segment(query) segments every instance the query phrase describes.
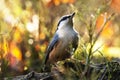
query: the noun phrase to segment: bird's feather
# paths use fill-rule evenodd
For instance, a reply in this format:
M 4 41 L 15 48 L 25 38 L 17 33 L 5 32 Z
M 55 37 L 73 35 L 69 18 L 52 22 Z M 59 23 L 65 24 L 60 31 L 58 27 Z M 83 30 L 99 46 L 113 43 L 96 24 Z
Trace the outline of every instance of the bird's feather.
M 77 33 L 74 37 L 73 44 L 72 45 L 74 49 L 74 53 L 76 49 L 77 49 L 79 41 L 79 37 Z
M 59 41 L 59 37 L 56 33 L 56 36 L 55 34 L 47 50 L 45 60 L 45 64 L 46 64 L 49 57 L 49 55 L 50 53 L 58 42 Z

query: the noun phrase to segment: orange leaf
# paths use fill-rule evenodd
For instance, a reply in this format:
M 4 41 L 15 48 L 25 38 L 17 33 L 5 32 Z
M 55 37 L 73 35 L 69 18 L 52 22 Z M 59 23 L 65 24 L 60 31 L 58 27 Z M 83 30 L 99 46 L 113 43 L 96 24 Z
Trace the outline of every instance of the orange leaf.
M 51 0 L 47 2 L 46 6 L 49 7 L 53 5 L 54 4 L 52 0 Z
M 54 5 L 58 6 L 60 4 L 60 0 L 53 0 L 54 4 Z
M 49 7 L 53 5 L 57 6 L 61 4 L 62 3 L 67 4 L 67 3 L 71 4 L 75 2 L 75 0 L 51 0 L 47 2 L 47 6 Z
M 41 32 L 39 36 L 40 36 L 40 40 L 44 40 L 46 37 L 45 33 Z
M 70 3 L 71 4 L 75 2 L 75 0 L 61 0 L 62 3 Z
M 15 57 L 18 61 L 21 61 L 22 59 L 22 54 L 20 50 L 16 44 L 17 43 L 11 42 L 10 47 L 10 51 L 11 55 Z
M 69 3 L 74 3 L 76 1 L 74 0 L 69 0 Z
M 46 6 L 49 7 L 51 7 L 53 5 L 57 6 L 61 3 L 60 0 L 50 0 L 48 1 Z
M 68 0 L 61 0 L 62 3 L 68 3 L 70 1 Z
M 102 30 L 101 36 L 108 38 L 110 38 L 113 34 L 113 29 L 111 27 L 112 21 L 108 21 L 104 27 L 103 32 Z M 105 13 L 103 14 L 102 14 L 97 18 L 96 25 L 97 31 L 98 33 L 104 23 L 104 21 L 108 18 L 109 14 Z
M 35 45 L 35 48 L 38 52 L 40 49 L 40 45 L 36 44 L 38 45 Z
M 111 3 L 111 5 L 110 5 L 116 12 L 120 13 L 120 0 L 112 0 Z

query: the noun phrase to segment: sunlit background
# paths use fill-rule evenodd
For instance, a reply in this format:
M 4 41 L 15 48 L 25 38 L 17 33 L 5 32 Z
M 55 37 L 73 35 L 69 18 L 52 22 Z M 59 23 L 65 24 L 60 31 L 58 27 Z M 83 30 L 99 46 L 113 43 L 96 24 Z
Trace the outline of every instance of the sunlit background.
M 90 0 L 92 1 L 84 0 L 1 0 L 0 3 L 0 73 L 7 75 L 14 75 L 25 74 L 26 72 L 34 70 L 41 71 L 42 66 L 43 64 L 45 52 L 48 45 L 55 31 L 57 24 L 58 21 L 61 16 L 72 13 L 72 12 L 76 12 L 76 14 L 74 20 L 74 25 L 77 30 L 81 36 L 81 40 L 80 44 L 84 45 L 84 43 L 87 43 L 89 38 L 87 29 L 86 24 L 86 23 L 89 25 L 91 19 L 96 19 L 96 21 L 93 20 L 93 24 L 95 21 L 94 35 L 96 35 L 99 31 L 105 20 L 113 13 L 115 13 L 115 17 L 114 15 L 105 25 L 103 30 L 97 40 L 93 48 L 93 51 L 97 49 L 101 52 L 102 52 L 104 57 L 106 57 L 110 59 L 115 58 L 120 58 L 120 6 L 120 0 L 109 0 L 111 1 L 105 0 Z M 97 52 L 93 53 L 98 58 L 101 54 Z M 79 49 L 81 46 L 78 49 L 79 52 Z M 9 71 L 10 73 L 7 72 Z

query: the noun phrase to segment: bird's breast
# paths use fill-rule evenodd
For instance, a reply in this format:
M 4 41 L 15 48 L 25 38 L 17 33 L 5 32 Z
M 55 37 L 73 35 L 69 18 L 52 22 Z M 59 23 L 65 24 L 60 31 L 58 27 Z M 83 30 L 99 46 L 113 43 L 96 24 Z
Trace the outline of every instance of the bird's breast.
M 74 30 L 70 29 L 66 29 L 62 30 L 63 29 L 59 30 L 58 29 L 57 33 L 59 36 L 59 40 L 57 46 L 55 46 L 55 47 L 51 52 L 49 57 L 49 61 L 54 63 L 55 62 L 60 61 L 58 60 L 63 60 L 70 57 L 71 53 L 72 49 L 73 51 L 73 46 L 72 46 L 74 39 L 75 34 L 76 34 Z
M 70 38 L 74 37 L 75 31 L 71 28 L 68 27 L 61 29 L 56 32 L 59 34 L 59 38 L 62 38 L 66 40 L 66 39 L 70 39 Z

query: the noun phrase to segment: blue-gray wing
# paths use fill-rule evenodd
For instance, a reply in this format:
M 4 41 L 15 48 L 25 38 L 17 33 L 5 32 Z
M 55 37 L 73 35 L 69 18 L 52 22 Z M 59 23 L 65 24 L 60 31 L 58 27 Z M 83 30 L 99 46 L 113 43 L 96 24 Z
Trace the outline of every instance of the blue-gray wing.
M 74 49 L 74 53 L 77 48 L 79 43 L 79 38 L 78 34 L 75 34 L 73 41 L 73 44 L 72 45 Z
M 49 55 L 50 53 L 58 42 L 59 39 L 58 34 L 55 34 L 53 38 L 48 47 L 45 58 L 45 63 L 43 64 L 46 64 L 49 57 Z

